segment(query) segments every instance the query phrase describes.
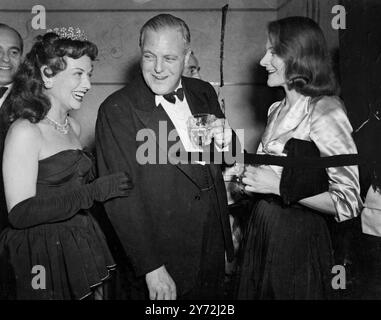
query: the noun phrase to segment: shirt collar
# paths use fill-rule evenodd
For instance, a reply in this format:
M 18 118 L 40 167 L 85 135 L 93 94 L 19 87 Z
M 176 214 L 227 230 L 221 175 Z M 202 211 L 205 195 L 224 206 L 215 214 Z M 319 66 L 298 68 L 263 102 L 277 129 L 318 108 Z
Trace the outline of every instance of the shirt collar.
M 162 96 L 164 95 L 155 95 L 155 105 L 158 106 L 160 105 L 158 104 L 162 104 L 168 101 Z M 178 85 L 175 89 L 174 91 L 175 91 L 180 88 L 182 88 L 182 83 L 180 78 L 180 81 Z
M 13 87 L 13 83 L 8 84 L 0 87 L 2 87 L 8 88 L 7 90 L 1 98 L 0 101 L 5 101 L 6 97 L 8 96 L 10 92 L 12 87 Z
M 13 82 L 11 83 L 0 87 L 5 87 L 9 89 L 12 88 L 13 84 Z

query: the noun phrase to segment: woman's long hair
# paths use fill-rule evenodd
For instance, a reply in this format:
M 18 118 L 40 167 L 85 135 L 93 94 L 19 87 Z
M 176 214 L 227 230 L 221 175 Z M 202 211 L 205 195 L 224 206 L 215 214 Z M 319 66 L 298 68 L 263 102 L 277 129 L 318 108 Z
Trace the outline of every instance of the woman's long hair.
M 324 36 L 321 29 L 312 19 L 305 17 L 289 17 L 282 19 L 270 22 L 268 26 L 268 31 L 269 39 L 275 53 L 285 61 L 285 76 L 289 90 L 295 89 L 299 93 L 307 96 L 334 95 L 338 93 L 338 86 L 332 69 L 330 57 Z
M 66 38 L 60 38 L 55 32 L 50 32 L 43 35 L 37 36 L 36 41 L 24 60 L 15 76 L 14 82 L 6 108 L 10 124 L 18 118 L 28 119 L 31 123 L 36 123 L 40 121 L 45 117 L 51 106 L 49 98 L 43 91 L 44 85 L 40 70 L 42 66 L 46 65 L 48 67 L 44 71 L 45 76 L 52 77 L 67 68 L 65 57 L 76 59 L 86 55 L 93 61 L 96 57 L 98 53 L 96 45 L 88 41 L 74 40 Z

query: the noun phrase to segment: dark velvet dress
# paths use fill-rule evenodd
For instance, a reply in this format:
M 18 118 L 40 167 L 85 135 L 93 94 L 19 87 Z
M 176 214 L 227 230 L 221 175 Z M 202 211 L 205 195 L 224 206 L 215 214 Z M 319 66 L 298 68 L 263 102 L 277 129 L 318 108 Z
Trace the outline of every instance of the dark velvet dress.
M 82 299 L 92 294 L 92 289 L 101 284 L 110 277 L 110 271 L 115 268 L 115 264 L 107 245 L 104 235 L 96 222 L 88 210 L 81 210 L 69 220 L 52 223 L 42 224 L 34 227 L 23 229 L 6 228 L 0 236 L 1 279 L 2 283 L 0 293 L 7 298 L 24 299 Z M 58 194 L 87 182 L 93 163 L 90 155 L 81 150 L 65 150 L 40 161 L 39 165 L 37 185 L 37 196 L 52 190 Z M 32 280 L 38 273 L 32 274 L 32 268 L 38 265 L 44 267 L 46 278 L 45 289 L 33 289 Z

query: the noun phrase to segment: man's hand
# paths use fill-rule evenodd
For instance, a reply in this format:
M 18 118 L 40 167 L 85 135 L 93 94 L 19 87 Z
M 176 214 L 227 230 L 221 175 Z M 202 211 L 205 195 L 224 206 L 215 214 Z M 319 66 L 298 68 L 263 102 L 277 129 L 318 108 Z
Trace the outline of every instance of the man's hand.
M 211 125 L 210 136 L 213 137 L 216 144 L 219 148 L 223 148 L 227 146 L 231 143 L 232 139 L 232 130 L 229 124 L 227 119 L 221 118 L 217 118 Z
M 152 300 L 176 300 L 177 296 L 175 283 L 167 271 L 164 265 L 146 274 L 146 281 L 149 292 L 150 298 Z

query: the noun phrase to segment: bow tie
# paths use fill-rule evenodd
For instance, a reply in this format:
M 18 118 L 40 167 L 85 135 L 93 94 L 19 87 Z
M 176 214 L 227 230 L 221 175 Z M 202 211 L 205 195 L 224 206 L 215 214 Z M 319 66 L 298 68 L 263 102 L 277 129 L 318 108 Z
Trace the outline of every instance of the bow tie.
M 5 93 L 8 89 L 7 87 L 0 87 L 0 100 L 2 98 Z
M 167 100 L 167 101 L 173 104 L 175 104 L 176 100 L 175 96 L 177 96 L 180 101 L 183 101 L 184 97 L 184 92 L 183 88 L 182 88 L 177 89 L 177 90 L 162 96 Z

